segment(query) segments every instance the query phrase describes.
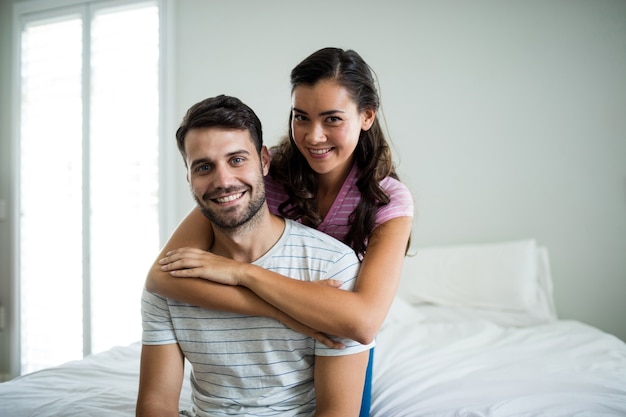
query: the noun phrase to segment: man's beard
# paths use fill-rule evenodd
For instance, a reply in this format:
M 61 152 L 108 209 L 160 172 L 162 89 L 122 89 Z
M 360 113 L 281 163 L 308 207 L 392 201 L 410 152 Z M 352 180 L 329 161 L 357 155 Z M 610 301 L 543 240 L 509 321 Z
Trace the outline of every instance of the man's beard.
M 200 200 L 194 193 L 193 195 L 201 212 L 213 223 L 215 227 L 225 230 L 233 231 L 247 224 L 256 217 L 265 202 L 266 197 L 263 182 L 254 187 L 257 191 L 256 195 L 252 195 L 248 205 L 240 215 L 236 216 L 229 214 L 229 210 L 212 211 L 205 202 L 210 200 L 210 197 L 205 193 Z M 224 193 L 238 192 L 242 190 L 226 189 Z M 247 192 L 250 193 L 252 189 L 248 189 Z

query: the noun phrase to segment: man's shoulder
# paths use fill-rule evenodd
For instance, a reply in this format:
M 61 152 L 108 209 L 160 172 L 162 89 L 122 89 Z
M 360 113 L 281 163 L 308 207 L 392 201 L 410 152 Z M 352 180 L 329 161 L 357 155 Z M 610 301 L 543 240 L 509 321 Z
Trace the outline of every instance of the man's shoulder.
M 290 235 L 305 239 L 309 239 L 313 241 L 317 241 L 329 248 L 333 248 L 340 252 L 353 252 L 352 248 L 339 240 L 323 232 L 290 219 L 286 219 Z
M 291 220 L 287 220 L 286 227 L 286 235 L 280 250 L 275 252 L 281 254 L 277 257 L 271 257 L 277 271 L 293 278 L 309 281 L 327 279 L 334 279 L 344 282 L 340 288 L 350 290 L 352 289 L 357 276 L 360 265 L 359 259 L 352 248 L 340 241 L 320 231 Z M 291 263 L 287 262 L 288 257 Z

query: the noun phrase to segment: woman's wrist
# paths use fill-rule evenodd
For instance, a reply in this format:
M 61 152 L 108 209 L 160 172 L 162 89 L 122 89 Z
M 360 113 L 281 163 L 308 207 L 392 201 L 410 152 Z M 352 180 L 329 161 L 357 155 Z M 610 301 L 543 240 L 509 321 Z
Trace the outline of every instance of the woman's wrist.
M 255 268 L 254 264 L 246 263 L 241 263 L 241 267 L 237 268 L 236 277 L 237 285 L 243 286 L 249 288 L 254 275 L 253 272 Z

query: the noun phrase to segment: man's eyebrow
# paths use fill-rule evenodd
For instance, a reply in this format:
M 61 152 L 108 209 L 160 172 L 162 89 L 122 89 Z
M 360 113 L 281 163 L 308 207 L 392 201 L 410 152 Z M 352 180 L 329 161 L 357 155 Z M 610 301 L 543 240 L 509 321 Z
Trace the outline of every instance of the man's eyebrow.
M 227 157 L 230 157 L 238 155 L 242 155 L 242 154 L 246 155 L 250 155 L 250 153 L 248 150 L 244 149 L 242 149 L 238 150 L 232 151 L 226 154 Z
M 193 167 L 200 164 L 211 163 L 211 161 L 207 158 L 201 158 L 191 161 L 190 167 Z
M 237 155 L 245 155 L 247 156 L 251 154 L 248 150 L 244 149 L 240 149 L 233 151 L 229 152 L 224 155 L 225 157 L 230 158 Z M 208 158 L 200 158 L 191 162 L 190 167 L 192 168 L 198 165 L 207 163 L 210 164 L 212 163 L 212 160 Z

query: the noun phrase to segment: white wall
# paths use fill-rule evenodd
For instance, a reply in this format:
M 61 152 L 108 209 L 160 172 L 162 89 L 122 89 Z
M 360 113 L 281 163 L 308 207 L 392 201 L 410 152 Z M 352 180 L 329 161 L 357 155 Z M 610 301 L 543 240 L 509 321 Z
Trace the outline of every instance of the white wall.
M 290 104 L 288 80 L 290 69 L 308 54 L 325 45 L 356 49 L 374 67 L 380 79 L 384 110 L 394 144 L 401 175 L 413 191 L 418 210 L 413 236 L 416 245 L 486 242 L 533 237 L 550 249 L 559 316 L 584 321 L 626 339 L 626 191 L 626 3 L 622 0 L 563 0 L 387 1 L 357 0 L 304 2 L 300 0 L 179 0 L 170 2 L 177 31 L 173 37 L 175 82 L 171 89 L 177 96 L 171 116 L 172 133 L 186 109 L 197 100 L 223 92 L 240 97 L 257 111 L 263 122 L 266 140 L 271 145 L 284 133 Z M 11 176 L 11 0 L 0 0 L 0 200 L 10 201 L 14 180 Z M 11 306 L 11 223 L 0 220 L 0 304 Z M 173 146 L 169 162 L 181 168 L 174 184 L 175 217 L 180 219 L 192 205 L 179 156 Z M 10 370 L 8 330 L 0 331 L 0 374 Z
M 238 96 L 259 112 L 268 144 L 274 144 L 285 131 L 290 102 L 288 79 L 291 68 L 310 53 L 325 45 L 356 49 L 379 75 L 385 117 L 389 126 L 401 175 L 414 193 L 418 212 L 412 237 L 416 246 L 497 241 L 533 237 L 550 249 L 559 316 L 591 323 L 626 340 L 626 200 L 626 2 L 617 0 L 477 1 L 328 1 L 248 0 L 226 1 L 183 0 L 176 2 L 176 104 L 175 125 L 189 106 L 202 98 L 222 93 Z M 192 204 L 185 185 L 179 188 L 180 217 Z

